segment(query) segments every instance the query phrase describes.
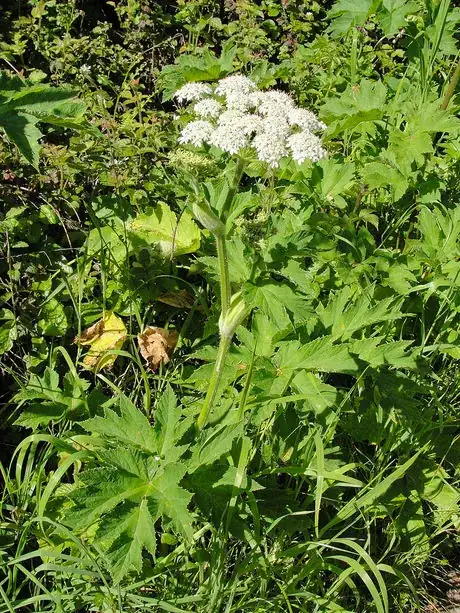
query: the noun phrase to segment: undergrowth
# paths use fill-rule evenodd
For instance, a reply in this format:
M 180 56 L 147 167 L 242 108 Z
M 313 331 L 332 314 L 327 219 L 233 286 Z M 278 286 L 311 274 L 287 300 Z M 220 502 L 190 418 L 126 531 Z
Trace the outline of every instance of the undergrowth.
M 455 612 L 459 558 L 460 266 L 460 209 L 458 204 L 460 159 L 458 8 L 446 0 L 358 0 L 136 1 L 19 0 L 0 15 L 0 164 L 1 168 L 0 361 L 2 380 L 0 415 L 0 612 L 289 612 Z M 189 83 L 221 84 L 231 75 L 246 75 L 257 91 L 280 90 L 324 125 L 317 155 L 292 160 L 287 150 L 270 166 L 259 149 L 186 141 L 194 107 L 181 104 L 175 93 Z

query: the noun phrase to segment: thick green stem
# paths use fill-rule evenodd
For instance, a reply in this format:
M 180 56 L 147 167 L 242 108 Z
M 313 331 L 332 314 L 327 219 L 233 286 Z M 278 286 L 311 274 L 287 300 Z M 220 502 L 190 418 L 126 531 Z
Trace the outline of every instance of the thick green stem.
M 216 361 L 214 365 L 213 373 L 210 381 L 204 403 L 202 407 L 201 411 L 197 420 L 197 428 L 200 430 L 206 425 L 211 408 L 216 396 L 217 391 L 221 378 L 222 372 L 229 349 L 231 344 L 232 336 L 222 335 L 220 339 Z
M 445 93 L 443 101 L 440 108 L 443 110 L 446 110 L 452 97 L 455 92 L 456 87 L 458 82 L 460 78 L 460 60 L 459 60 L 453 75 Z
M 231 289 L 228 265 L 228 260 L 225 236 L 216 236 L 220 281 L 221 301 L 221 312 L 223 317 L 225 317 L 229 309 L 231 297 Z
M 221 301 L 220 327 L 221 335 L 215 364 L 203 406 L 197 420 L 197 428 L 201 430 L 206 425 L 210 411 L 215 400 L 222 372 L 235 330 L 243 314 L 243 305 L 241 301 L 239 308 L 235 309 L 232 300 L 226 241 L 226 221 L 242 177 L 244 165 L 242 160 L 238 158 L 233 179 L 222 207 L 219 218 L 223 227 L 218 226 L 218 231 L 212 231 L 216 240 L 218 260 Z

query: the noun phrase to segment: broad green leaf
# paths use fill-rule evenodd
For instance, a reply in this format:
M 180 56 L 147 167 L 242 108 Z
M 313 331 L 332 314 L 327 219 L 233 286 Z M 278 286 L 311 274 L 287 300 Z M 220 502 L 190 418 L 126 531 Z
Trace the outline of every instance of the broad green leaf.
M 433 151 L 431 135 L 426 132 L 415 132 L 403 131 L 399 129 L 395 129 L 390 132 L 388 149 L 385 153 L 392 162 L 396 165 L 403 175 L 407 178 L 411 177 L 413 163 L 418 167 L 423 165 L 425 159 L 425 155 Z
M 323 372 L 350 373 L 355 373 L 358 369 L 358 365 L 355 359 L 350 353 L 348 346 L 344 344 L 334 344 L 334 338 L 331 336 L 324 336 L 302 345 L 299 341 L 288 341 L 279 343 L 279 349 L 275 357 L 275 361 L 278 369 L 284 372 L 288 370 L 306 370 Z
M 379 0 L 337 0 L 329 11 L 328 16 L 331 20 L 329 30 L 334 37 L 344 36 L 353 26 L 364 26 L 369 16 L 379 4 Z
M 163 256 L 167 257 L 183 255 L 197 251 L 200 246 L 200 230 L 192 218 L 187 212 L 183 212 L 178 219 L 173 211 L 164 203 L 160 203 L 155 209 L 151 208 L 145 213 L 140 214 L 131 223 L 129 227 L 129 234 L 134 250 L 157 247 Z
M 154 427 L 158 454 L 163 458 L 167 458 L 170 461 L 177 461 L 186 448 L 176 445 L 182 433 L 180 426 L 181 410 L 180 406 L 177 406 L 177 399 L 172 388 L 168 385 L 162 395 L 157 405 L 155 413 L 155 423 Z M 188 422 L 185 422 L 182 427 L 186 426 Z
M 122 395 L 119 400 L 119 414 L 109 408 L 105 408 L 103 417 L 97 416 L 80 423 L 85 430 L 111 440 L 126 444 L 127 443 L 133 447 L 154 454 L 158 452 L 158 443 L 156 434 L 152 426 L 143 414 L 126 396 Z
M 42 376 L 36 374 L 32 374 L 29 381 L 15 397 L 16 402 L 21 401 L 25 403 L 24 409 L 14 424 L 35 429 L 41 425 L 45 426 L 52 422 L 56 422 L 68 414 L 74 418 L 81 418 L 87 415 L 86 410 L 86 391 L 90 383 L 80 378 L 75 379 L 69 372 L 64 378 L 63 387 L 60 386 L 58 373 L 47 366 Z
M 36 125 L 39 122 L 49 123 L 77 129 L 89 129 L 89 125 L 84 120 L 85 105 L 75 100 L 76 92 L 43 84 L 32 84 L 23 80 L 0 73 L 0 126 L 30 164 L 38 168 L 39 154 L 39 140 L 42 135 Z
M 144 498 L 139 505 L 127 502 L 120 506 L 118 512 L 115 516 L 109 516 L 105 518 L 100 527 L 100 533 L 108 534 L 113 541 L 107 551 L 107 556 L 111 565 L 110 571 L 116 584 L 132 571 L 140 572 L 142 568 L 142 555 L 144 549 L 154 556 L 156 549 L 156 536 L 155 522 L 157 518 L 156 504 L 150 510 L 148 499 Z
M 383 118 L 386 98 L 387 88 L 381 81 L 372 81 L 368 79 L 362 79 L 359 84 L 349 85 L 339 98 L 329 98 L 321 108 L 320 115 L 328 126 L 328 133 L 334 137 L 348 130 L 360 133 L 373 135 L 376 133 L 375 124 Z
M 350 304 L 351 300 L 349 289 L 347 287 L 331 298 L 329 304 L 325 307 L 318 307 L 318 315 L 326 330 L 331 332 L 332 336 L 336 339 L 340 338 L 344 340 L 350 339 L 354 333 L 376 323 L 396 320 L 409 314 L 402 313 L 398 307 L 394 306 L 395 300 L 391 297 L 376 301 L 374 306 L 370 297 L 366 295 L 360 295 L 354 304 Z
M 291 312 L 296 319 L 301 319 L 306 316 L 307 307 L 306 298 L 299 294 L 286 284 L 269 281 L 261 281 L 257 285 L 249 283 L 245 284 L 243 290 L 246 303 L 248 307 L 257 308 L 271 320 L 279 329 L 283 329 L 290 325 L 290 321 L 286 311 Z
M 392 192 L 395 200 L 399 200 L 404 195 L 410 185 L 407 180 L 400 171 L 388 164 L 377 161 L 365 165 L 362 170 L 362 176 L 364 181 L 368 186 L 370 190 L 388 186 Z
M 327 200 L 334 203 L 334 198 L 338 196 L 349 187 L 350 187 L 354 179 L 355 167 L 355 163 L 343 162 L 339 163 L 331 158 L 320 162 L 318 166 L 321 167 L 323 174 L 320 185 L 321 195 Z
M 30 164 L 37 168 L 39 160 L 39 153 L 40 149 L 39 140 L 42 136 L 41 131 L 37 128 L 38 119 L 25 113 L 12 114 L 7 120 L 0 117 L 0 126 L 5 132 L 7 136 L 18 148 L 20 152 Z
M 0 356 L 7 352 L 11 350 L 15 341 L 17 337 L 17 330 L 16 323 L 14 319 L 8 319 L 4 324 L 0 326 Z
M 415 2 L 411 0 L 383 0 L 382 5 L 378 12 L 378 17 L 380 25 L 385 36 L 390 37 L 397 33 L 399 29 L 405 27 L 407 23 L 406 18 L 408 15 L 418 12 L 420 9 L 419 5 Z
M 205 430 L 201 441 L 197 442 L 193 455 L 190 461 L 189 470 L 191 472 L 204 465 L 211 464 L 216 461 L 224 454 L 229 452 L 234 440 L 243 435 L 243 424 L 241 422 L 232 424 L 220 425 Z
M 172 463 L 164 465 L 157 457 L 122 447 L 111 450 L 98 451 L 100 467 L 85 469 L 79 475 L 77 484 L 70 494 L 73 505 L 65 513 L 64 523 L 75 530 L 82 531 L 97 523 L 96 540 L 105 550 L 113 564 L 110 572 L 117 583 L 126 576 L 130 570 L 139 570 L 144 547 L 150 554 L 155 554 L 155 540 L 154 525 L 161 518 L 163 526 L 171 525 L 190 541 L 193 535 L 192 518 L 188 510 L 191 494 L 178 485 L 185 473 L 185 466 Z

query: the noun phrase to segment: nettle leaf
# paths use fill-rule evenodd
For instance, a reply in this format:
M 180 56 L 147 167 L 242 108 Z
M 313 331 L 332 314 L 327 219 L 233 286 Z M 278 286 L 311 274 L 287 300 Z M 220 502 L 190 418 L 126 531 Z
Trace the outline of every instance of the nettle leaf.
M 379 4 L 380 0 L 337 0 L 329 11 L 328 16 L 331 20 L 329 30 L 334 37 L 340 37 L 346 34 L 354 26 L 364 26 L 370 14 L 374 12 L 376 8 Z
M 179 219 L 166 203 L 160 203 L 155 209 L 151 208 L 139 215 L 132 221 L 129 227 L 129 235 L 134 250 L 158 248 L 163 256 L 168 257 L 173 255 L 177 256 L 195 252 L 200 248 L 200 230 L 188 212 L 182 212 Z

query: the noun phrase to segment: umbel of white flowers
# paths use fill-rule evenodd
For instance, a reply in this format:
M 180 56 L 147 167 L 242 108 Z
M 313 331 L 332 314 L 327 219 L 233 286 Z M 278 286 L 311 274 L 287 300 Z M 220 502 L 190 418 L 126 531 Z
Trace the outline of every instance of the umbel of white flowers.
M 325 157 L 326 153 L 322 146 L 321 139 L 314 133 L 326 129 L 325 125 L 309 110 L 297 107 L 292 98 L 286 93 L 279 90 L 260 91 L 251 79 L 241 75 L 233 75 L 222 79 L 213 85 L 201 82 L 190 82 L 183 86 L 174 95 L 179 103 L 187 103 L 195 118 L 182 129 L 179 139 L 180 144 L 192 144 L 198 148 L 204 144 L 213 145 L 230 154 L 235 154 L 247 147 L 253 147 L 259 160 L 267 163 L 272 167 L 278 167 L 281 157 L 290 156 L 297 162 L 301 163 L 306 160 L 317 161 Z

